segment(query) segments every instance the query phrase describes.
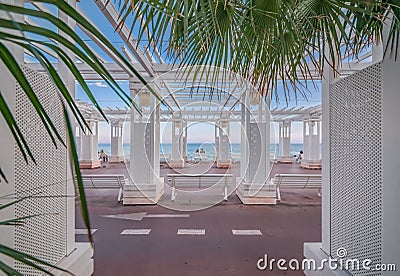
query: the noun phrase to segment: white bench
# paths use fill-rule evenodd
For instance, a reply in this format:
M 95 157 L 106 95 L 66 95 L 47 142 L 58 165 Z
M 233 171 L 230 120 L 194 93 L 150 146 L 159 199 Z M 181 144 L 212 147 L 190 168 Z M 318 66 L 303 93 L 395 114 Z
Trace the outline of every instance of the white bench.
M 321 174 L 275 174 L 273 179 L 273 183 L 276 184 L 277 199 L 280 201 L 281 199 L 280 190 L 281 188 L 286 189 L 318 189 L 318 195 L 321 195 L 322 182 L 322 178 Z
M 124 175 L 120 174 L 122 175 L 82 175 L 82 179 L 84 188 L 93 189 L 110 189 L 117 188 L 119 189 L 118 198 L 117 197 L 118 202 L 120 202 L 122 198 L 123 189 L 123 185 L 127 183 L 127 180 Z
M 233 174 L 205 174 L 201 175 L 179 174 L 167 174 L 168 181 L 171 185 L 172 189 L 171 200 L 174 201 L 176 197 L 177 193 L 176 191 L 177 187 L 182 188 L 199 188 L 199 189 L 212 187 L 218 184 L 223 185 L 223 190 L 224 200 L 227 201 L 228 197 L 228 186 L 233 184 Z

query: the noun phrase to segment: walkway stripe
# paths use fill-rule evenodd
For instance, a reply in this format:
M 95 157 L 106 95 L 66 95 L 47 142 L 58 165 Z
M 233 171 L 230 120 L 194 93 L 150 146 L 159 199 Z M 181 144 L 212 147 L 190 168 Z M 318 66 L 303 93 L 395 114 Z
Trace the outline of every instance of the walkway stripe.
M 178 229 L 178 230 L 177 234 L 180 235 L 205 235 L 205 229 Z
M 148 214 L 144 216 L 147 218 L 188 218 L 191 216 L 188 214 Z
M 261 236 L 262 234 L 260 230 L 232 230 L 233 235 L 256 235 Z
M 83 235 L 88 234 L 88 233 L 87 229 L 75 229 L 75 234 L 78 235 Z M 99 229 L 91 229 L 91 233 L 92 235 Z
M 149 234 L 151 231 L 151 229 L 126 229 L 121 232 L 121 235 L 149 235 Z

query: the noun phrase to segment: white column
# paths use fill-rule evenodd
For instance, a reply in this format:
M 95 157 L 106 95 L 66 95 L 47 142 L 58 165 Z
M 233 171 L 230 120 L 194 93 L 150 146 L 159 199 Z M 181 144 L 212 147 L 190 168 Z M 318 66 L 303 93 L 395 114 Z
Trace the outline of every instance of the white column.
M 290 155 L 290 151 L 291 131 L 291 122 L 285 121 L 279 123 L 279 154 L 278 161 L 284 163 L 292 163 L 292 156 Z
M 303 122 L 303 136 L 304 150 L 303 158 L 301 162 L 301 167 L 308 168 L 312 169 L 316 168 L 317 169 L 321 168 L 320 147 L 321 127 L 321 121 L 318 119 L 310 119 Z
M 187 136 L 188 128 L 187 123 L 185 120 L 183 123 L 183 130 L 182 147 L 182 155 L 185 162 L 187 161 Z
M 322 169 L 322 199 L 321 197 L 322 207 L 321 205 L 322 211 L 321 226 L 322 234 L 322 250 L 326 253 L 330 253 L 330 233 L 331 235 L 330 226 L 330 157 L 330 104 L 329 100 L 330 88 L 331 83 L 335 80 L 334 71 L 329 65 L 330 64 L 325 63 L 323 76 L 322 79 L 322 94 L 321 98 L 322 112 L 322 125 L 321 129 L 322 141 L 321 149 Z
M 78 159 L 80 157 L 82 153 L 81 154 L 82 144 L 82 131 L 75 121 L 75 125 L 76 125 L 74 134 L 75 136 L 75 142 L 76 150 L 78 155 Z
M 79 248 L 83 246 L 91 247 L 88 243 L 81 242 L 77 243 L 75 241 L 75 186 L 72 180 L 74 176 L 71 170 L 71 166 L 67 165 L 68 180 L 67 185 L 67 222 L 66 232 L 67 240 L 67 245 L 66 252 L 68 257 L 65 258 L 65 264 L 61 263 L 59 266 L 71 271 L 75 274 L 84 274 L 81 272 L 76 272 L 74 268 L 71 265 L 70 259 L 78 258 L 80 263 L 80 269 L 85 268 L 86 273 L 89 275 L 93 273 L 93 262 L 91 259 L 94 250 L 90 249 L 91 255 L 83 254 Z M 75 78 L 66 65 L 59 59 L 58 66 L 58 71 L 68 90 L 73 99 L 75 99 Z M 95 141 L 93 141 L 91 150 L 94 152 L 89 163 L 92 168 L 100 166 L 99 161 L 97 158 L 97 137 L 98 127 L 96 122 L 96 138 L 92 137 Z M 66 23 L 72 30 L 76 30 L 76 22 L 71 18 L 61 11 L 59 11 L 58 15 L 60 19 Z M 61 45 L 60 48 L 67 53 L 71 60 L 75 60 L 75 54 L 71 51 Z M 68 0 L 67 3 L 73 8 L 75 8 L 77 0 Z M 85 144 L 80 144 L 80 152 L 82 153 Z M 66 39 L 71 40 L 61 31 L 60 35 L 64 36 Z M 71 118 L 73 118 L 72 112 L 69 112 Z M 85 137 L 81 132 L 81 138 Z M 81 143 L 85 142 L 81 139 Z M 79 166 L 83 165 L 81 162 Z
M 90 129 L 85 129 L 85 133 L 81 132 L 81 148 L 80 153 L 81 151 L 80 160 L 80 168 L 85 169 L 99 168 L 101 164 L 98 158 L 98 121 L 90 118 L 87 122 Z
M 114 163 L 123 161 L 123 135 L 122 137 L 123 131 L 123 123 L 120 121 L 113 121 L 115 122 L 111 122 L 111 153 L 110 155 L 109 162 Z
M 214 136 L 215 140 L 214 138 L 215 144 L 215 160 L 218 160 L 219 156 L 219 147 L 220 143 L 219 140 L 220 142 L 218 123 L 216 122 L 214 126 Z
M 27 191 L 26 196 L 33 190 L 37 191 L 41 187 L 50 186 L 51 188 L 41 192 L 43 198 L 39 200 L 27 199 L 0 212 L 0 220 L 9 219 L 15 216 L 15 208 L 21 210 L 21 203 L 30 206 L 22 213 L 29 212 L 31 216 L 45 204 L 49 211 L 57 204 L 58 219 L 54 218 L 54 224 L 42 223 L 38 224 L 34 222 L 27 220 L 24 226 L 31 230 L 32 241 L 23 239 L 12 226 L 0 227 L 0 243 L 14 248 L 16 242 L 25 253 L 38 257 L 37 252 L 53 252 L 55 256 L 61 256 L 61 258 L 50 262 L 77 275 L 89 275 L 93 273 L 92 248 L 88 243 L 75 243 L 75 203 L 73 177 L 70 167 L 68 152 L 58 141 L 58 148 L 55 148 L 48 136 L 44 135 L 42 126 L 33 130 L 34 126 L 38 124 L 38 117 L 24 96 L 16 98 L 17 88 L 16 82 L 0 60 L 0 90 L 11 111 L 15 115 L 20 127 L 32 150 L 36 161 L 36 165 L 30 161 L 19 166 L 15 162 L 21 155 L 15 147 L 15 142 L 1 115 L 0 118 L 0 126 L 1 140 L 0 147 L 2 154 L 0 162 L 3 171 L 7 177 L 9 184 L 0 183 L 0 196 L 10 194 L 14 197 L 1 197 L 0 205 L 23 195 L 23 190 Z M 41 83 L 42 78 L 50 80 L 47 76 L 39 76 L 38 72 L 29 71 L 34 75 L 38 75 L 37 83 L 31 82 L 32 87 L 46 110 L 52 100 L 51 110 L 47 110 L 50 117 L 56 126 L 63 126 L 62 115 L 62 110 L 56 94 L 45 95 L 48 88 Z M 23 48 L 5 43 L 19 64 L 24 64 Z M 75 96 L 75 82 L 71 87 L 69 82 L 60 70 L 59 72 L 71 95 Z M 1 0 L 1 3 L 19 6 L 23 6 L 25 1 L 19 0 Z M 39 246 L 32 246 L 45 232 L 52 240 L 43 239 Z M 12 14 L 14 22 L 24 22 L 24 15 Z M 1 260 L 12 267 L 16 265 L 15 261 L 2 256 Z M 66 140 L 65 127 L 58 130 L 65 142 Z M 0 18 L 10 18 L 7 14 L 0 11 Z M 60 19 L 64 20 L 65 16 L 60 13 Z M 49 87 L 48 92 L 53 91 L 54 87 Z M 75 1 L 69 1 L 71 5 L 75 5 Z M 28 80 L 32 81 L 32 76 L 28 76 Z M 28 179 L 35 179 L 34 183 Z M 29 191 L 24 188 L 30 186 Z M 54 179 L 59 179 L 55 184 Z M 22 35 L 18 31 L 16 35 Z M 18 271 L 21 266 L 16 267 Z
M 224 118 L 226 119 L 221 119 L 219 122 L 219 128 L 218 130 L 219 134 L 218 145 L 219 143 L 218 150 L 217 167 L 220 168 L 226 168 L 230 167 L 231 162 L 229 154 L 230 152 L 230 141 L 229 137 L 230 133 L 230 124 L 229 119 Z
M 382 61 L 382 131 L 382 177 L 382 229 L 381 233 L 382 237 L 382 263 L 388 263 L 395 264 L 397 269 L 397 273 L 383 273 L 383 275 L 392 275 L 397 274 L 400 268 L 400 241 L 398 238 L 400 231 L 400 224 L 399 220 L 400 200 L 399 202 L 400 188 L 399 182 L 400 176 L 399 163 L 400 149 L 398 146 L 400 134 L 399 122 L 400 114 L 400 93 L 399 95 L 400 81 L 399 75 L 400 69 L 400 62 L 398 54 L 400 51 L 400 44 L 397 38 L 397 45 L 392 48 L 390 54 L 391 43 L 388 37 L 390 22 L 386 22 L 383 31 L 383 40 L 385 43 L 382 48 L 386 48 L 386 43 L 389 43 L 388 51 Z M 397 59 L 394 58 L 397 53 Z
M 321 197 L 322 207 L 321 225 L 322 239 L 321 243 L 304 243 L 304 256 L 309 259 L 320 260 L 329 257 L 331 249 L 331 212 L 330 208 L 331 204 L 331 192 L 330 155 L 330 94 L 330 85 L 335 79 L 334 71 L 331 67 L 328 62 L 325 62 L 321 84 L 322 82 L 322 93 L 321 97 L 322 109 L 322 129 L 321 127 L 322 143 L 321 151 L 322 157 L 322 168 L 321 172 L 322 176 L 322 186 Z M 328 49 L 326 49 L 325 56 L 329 57 Z M 320 273 L 330 273 L 325 269 Z M 308 270 L 306 275 L 312 275 Z M 304 147 L 306 143 L 304 140 Z
M 75 176 L 71 170 L 71 166 L 67 166 L 68 176 L 69 174 L 68 180 L 69 179 L 67 186 L 67 194 L 69 197 L 67 198 L 68 206 L 68 211 L 69 215 L 67 219 L 67 241 L 68 239 L 67 248 L 67 254 L 69 254 L 76 249 L 75 240 L 75 202 L 74 198 L 75 194 L 75 186 L 72 180 Z M 66 65 L 59 59 L 58 62 L 58 72 L 63 81 L 67 88 L 72 98 L 75 99 L 75 78 Z M 72 30 L 76 30 L 76 22 L 63 12 L 59 10 L 58 15 L 59 19 L 69 26 Z M 94 160 L 86 163 L 88 164 L 80 163 L 81 168 L 93 168 L 101 166 L 97 159 L 97 149 L 96 151 L 96 157 L 89 160 Z M 80 138 L 74 140 L 79 142 L 77 150 L 79 148 L 78 156 L 81 156 L 83 147 L 82 145 L 83 139 L 83 135 L 80 129 Z M 60 45 L 60 47 L 68 56 L 71 60 L 75 60 L 75 55 L 72 51 L 67 48 Z M 76 7 L 76 0 L 69 0 L 66 2 L 74 8 Z M 64 32 L 60 31 L 59 32 L 60 35 L 65 37 L 67 40 L 72 41 Z M 71 111 L 69 111 L 70 118 L 73 118 L 73 115 Z M 96 147 L 97 145 L 97 139 L 96 141 Z M 76 131 L 76 127 L 74 130 Z M 70 158 L 69 156 L 66 158 Z
M 123 205 L 132 204 L 156 204 L 164 192 L 164 180 L 160 176 L 160 109 L 159 102 L 150 92 L 139 90 L 142 86 L 142 84 L 130 82 L 131 96 L 135 100 L 142 112 L 141 114 L 132 108 L 131 112 L 130 163 L 129 171 L 130 175 L 130 183 L 124 186 Z
M 398 236 L 400 225 L 398 218 L 400 186 L 399 181 L 400 177 L 399 162 L 400 151 L 398 144 L 400 133 L 398 126 L 400 99 L 399 89 L 400 85 L 400 61 L 394 56 L 400 45 L 395 49 L 386 35 L 391 24 L 391 18 L 390 13 L 383 23 L 383 50 L 389 42 L 385 56 L 380 64 L 374 64 L 365 71 L 346 78 L 347 87 L 339 86 L 350 95 L 355 95 L 363 93 L 358 102 L 337 101 L 338 97 L 328 90 L 334 86 L 326 86 L 333 81 L 332 74 L 326 83 L 323 82 L 323 145 L 322 150 L 323 156 L 322 219 L 322 244 L 305 243 L 304 254 L 306 258 L 312 258 L 318 262 L 329 255 L 336 257 L 336 250 L 337 246 L 348 249 L 346 258 L 355 260 L 365 256 L 360 248 L 371 248 L 369 257 L 373 260 L 370 267 L 374 267 L 376 263 L 400 266 L 400 243 Z M 329 121 L 336 125 L 343 121 L 343 110 L 350 114 L 354 112 L 357 116 L 350 116 L 345 128 L 339 130 L 333 125 L 329 126 Z M 363 78 L 370 81 L 362 90 L 357 87 L 362 81 L 358 76 L 364 74 Z M 342 192 L 335 186 L 344 181 L 346 189 Z M 382 271 L 380 275 L 396 275 L 395 271 Z M 364 152 L 373 152 L 373 158 L 366 158 Z M 332 275 L 339 272 L 330 270 L 321 275 Z M 379 55 L 372 60 L 379 62 Z M 355 129 L 349 129 L 349 124 L 354 125 Z M 314 271 L 310 271 L 306 275 L 314 275 Z M 349 240 L 348 237 L 355 237 L 355 240 Z M 345 146 L 352 146 L 351 151 Z M 339 166 L 341 162 L 345 162 L 343 166 Z M 362 196 L 356 197 L 357 192 Z M 365 125 L 371 126 L 367 130 Z M 365 129 L 365 133 L 358 130 Z M 342 119 L 337 122 L 338 116 Z M 362 233 L 358 236 L 353 233 Z M 321 257 L 321 252 L 326 252 Z M 371 76 L 366 75 L 367 71 Z
M 182 168 L 184 167 L 183 148 L 183 123 L 182 119 L 178 116 L 172 119 L 172 140 L 171 158 L 168 163 L 170 167 L 175 168 Z
M 276 193 L 274 185 L 270 184 L 268 180 L 270 169 L 270 130 L 269 102 L 264 102 L 260 96 L 259 102 L 251 101 L 255 105 L 250 105 L 249 89 L 245 95 L 241 105 L 242 111 L 241 161 L 240 160 L 241 170 L 241 176 L 238 180 L 240 184 L 236 192 L 240 199 L 245 204 L 276 204 Z

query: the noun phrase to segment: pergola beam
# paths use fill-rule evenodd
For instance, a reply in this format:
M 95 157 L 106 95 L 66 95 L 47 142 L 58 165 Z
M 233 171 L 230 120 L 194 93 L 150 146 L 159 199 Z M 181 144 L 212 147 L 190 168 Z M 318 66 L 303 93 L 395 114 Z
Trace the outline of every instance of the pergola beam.
M 99 0 L 95 2 L 99 8 L 103 13 L 112 26 L 117 31 L 121 38 L 126 44 L 129 49 L 133 54 L 137 60 L 142 66 L 146 72 L 150 77 L 157 76 L 153 68 L 153 64 L 150 62 L 141 48 L 138 42 L 132 35 L 129 28 L 127 27 L 125 23 L 119 24 L 118 20 L 119 18 L 119 14 L 117 10 L 112 1 L 104 0 Z

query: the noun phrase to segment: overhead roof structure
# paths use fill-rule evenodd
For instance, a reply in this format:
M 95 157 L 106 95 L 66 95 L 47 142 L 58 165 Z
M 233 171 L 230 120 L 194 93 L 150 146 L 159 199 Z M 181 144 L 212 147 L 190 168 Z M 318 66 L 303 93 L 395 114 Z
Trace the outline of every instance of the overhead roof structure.
M 322 110 L 321 104 L 307 107 L 300 107 L 273 109 L 270 112 L 272 122 L 279 122 L 283 121 L 288 122 L 300 122 L 312 119 L 315 120 L 321 120 Z M 182 109 L 182 119 L 188 122 L 201 121 L 216 122 L 221 119 L 221 107 L 210 101 L 208 106 L 201 103 L 190 105 Z M 130 121 L 130 109 L 127 108 L 123 109 L 116 107 L 112 108 L 108 107 L 103 110 L 105 115 L 112 121 Z M 79 108 L 87 119 L 93 119 L 103 121 L 104 119 L 94 106 L 92 104 L 85 102 L 76 102 Z M 173 113 L 168 110 L 161 110 L 160 118 L 161 122 L 169 122 L 173 120 Z M 240 121 L 241 111 L 239 110 L 228 110 L 227 114 L 231 115 L 228 118 L 232 121 Z
M 227 113 L 237 120 L 240 116 L 240 102 L 244 89 L 248 89 L 236 75 L 214 81 L 212 85 L 194 72 L 187 72 L 176 69 L 180 66 L 166 63 L 156 46 L 152 44 L 144 46 L 140 44 L 135 36 L 135 32 L 131 32 L 130 27 L 126 23 L 120 24 L 118 10 L 112 1 L 103 0 L 93 1 L 99 9 L 104 16 L 102 23 L 107 22 L 115 29 L 122 42 L 121 51 L 134 67 L 155 89 L 164 100 L 164 104 L 161 109 L 161 120 L 166 121 L 171 119 L 172 114 L 179 112 L 183 119 L 189 121 L 218 121 L 222 113 Z M 102 42 L 92 36 L 77 24 L 77 27 L 90 37 L 99 48 L 112 58 L 113 62 L 108 62 L 92 47 L 93 51 L 106 69 L 115 80 L 128 80 L 139 89 L 142 85 L 130 70 L 123 62 L 104 46 Z M 318 118 L 321 113 L 321 106 L 275 109 L 271 111 L 274 121 L 300 121 L 310 118 Z M 341 75 L 345 76 L 366 67 L 371 63 L 367 59 L 371 57 L 372 52 L 368 51 L 356 60 L 347 61 L 348 57 L 343 57 L 344 61 L 340 69 Z M 102 80 L 88 65 L 76 58 L 76 66 L 86 80 Z M 115 108 L 109 108 L 104 111 L 112 119 L 120 119 L 127 114 L 127 110 Z M 78 106 L 89 116 L 101 117 L 94 114 L 93 108 L 88 104 L 80 102 Z M 77 8 L 80 14 L 101 31 L 99 26 L 77 4 Z M 319 72 L 310 64 L 309 78 L 320 78 Z M 34 7 L 39 10 L 50 12 L 43 3 L 33 3 Z M 39 63 L 27 63 L 27 65 L 38 71 L 44 71 Z M 26 16 L 25 21 L 31 24 L 36 24 L 33 18 Z M 218 68 L 211 68 L 210 75 L 215 70 L 222 70 Z M 48 52 L 49 56 L 56 57 L 54 53 Z M 299 71 L 299 76 L 303 76 Z

